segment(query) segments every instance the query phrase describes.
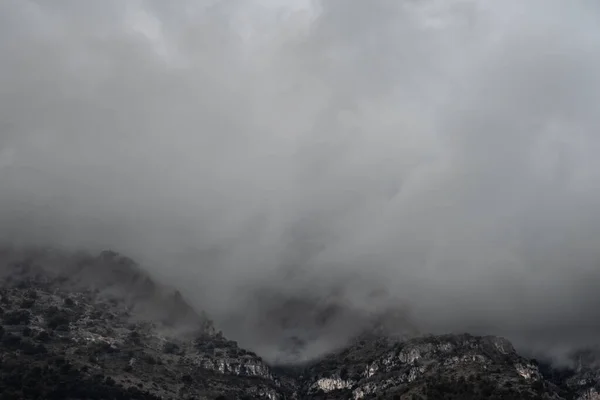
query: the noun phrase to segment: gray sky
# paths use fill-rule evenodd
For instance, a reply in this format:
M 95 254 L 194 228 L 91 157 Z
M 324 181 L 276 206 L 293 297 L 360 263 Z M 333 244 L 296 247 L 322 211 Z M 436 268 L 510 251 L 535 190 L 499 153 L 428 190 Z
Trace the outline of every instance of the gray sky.
M 322 337 L 307 354 L 316 355 L 358 329 L 366 316 L 398 307 L 409 311 L 410 327 L 425 332 L 465 331 L 504 334 L 520 346 L 556 349 L 595 340 L 600 332 L 600 164 L 600 7 L 593 1 L 534 0 L 206 1 L 160 1 L 4 0 L 0 4 L 0 237 L 12 243 L 98 249 L 109 247 L 130 254 L 181 287 L 197 306 L 209 310 L 230 336 L 272 358 L 274 343 L 292 332 Z M 290 297 L 343 310 L 309 328 L 312 315 L 300 306 L 290 328 L 265 327 L 264 317 Z

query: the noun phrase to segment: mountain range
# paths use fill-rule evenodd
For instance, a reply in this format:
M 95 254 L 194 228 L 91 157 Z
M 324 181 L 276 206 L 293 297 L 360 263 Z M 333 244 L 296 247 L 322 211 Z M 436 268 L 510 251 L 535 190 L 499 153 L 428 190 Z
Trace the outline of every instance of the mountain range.
M 391 399 L 414 400 L 524 399 L 587 400 L 600 399 L 600 353 L 592 348 L 572 353 L 571 363 L 556 364 L 549 361 L 532 359 L 518 353 L 508 340 L 500 337 L 456 334 L 397 337 L 378 330 L 365 331 L 338 349 L 318 358 L 300 363 L 274 364 L 224 336 L 206 314 L 194 309 L 178 291 L 156 281 L 133 260 L 109 250 L 96 255 L 48 250 L 18 250 L 5 248 L 0 253 L 0 399 L 350 399 Z

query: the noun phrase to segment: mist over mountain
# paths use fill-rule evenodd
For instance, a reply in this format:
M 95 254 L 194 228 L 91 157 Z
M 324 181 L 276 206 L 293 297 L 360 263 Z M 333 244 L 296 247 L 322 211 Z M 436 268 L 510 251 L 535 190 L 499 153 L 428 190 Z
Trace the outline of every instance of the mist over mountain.
M 463 332 L 506 336 L 520 349 L 557 355 L 579 346 L 599 344 L 600 186 L 600 5 L 592 1 L 533 0 L 313 1 L 242 0 L 144 1 L 7 0 L 0 2 L 0 242 L 4 245 L 98 251 L 112 248 L 136 259 L 156 278 L 179 289 L 196 310 L 205 310 L 228 337 L 271 360 L 282 358 L 281 349 L 299 342 L 301 359 L 318 357 L 365 330 L 380 325 L 398 334 Z

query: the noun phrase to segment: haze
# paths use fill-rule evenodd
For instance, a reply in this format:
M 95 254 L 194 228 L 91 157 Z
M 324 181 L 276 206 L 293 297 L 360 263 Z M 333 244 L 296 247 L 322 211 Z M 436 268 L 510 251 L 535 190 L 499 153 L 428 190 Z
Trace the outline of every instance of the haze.
M 180 287 L 195 307 L 207 310 L 230 337 L 270 358 L 279 358 L 279 344 L 294 336 L 307 341 L 304 358 L 311 358 L 338 345 L 364 328 L 372 316 L 399 310 L 396 329 L 423 332 L 472 332 L 504 335 L 524 349 L 550 351 L 597 342 L 600 332 L 600 160 L 600 6 L 591 0 L 253 1 L 159 1 L 3 0 L 0 9 L 0 240 L 15 245 L 118 250 L 134 257 L 163 279 Z M 326 319 L 311 320 L 314 304 L 331 311 Z M 309 304 L 291 309 L 288 302 Z

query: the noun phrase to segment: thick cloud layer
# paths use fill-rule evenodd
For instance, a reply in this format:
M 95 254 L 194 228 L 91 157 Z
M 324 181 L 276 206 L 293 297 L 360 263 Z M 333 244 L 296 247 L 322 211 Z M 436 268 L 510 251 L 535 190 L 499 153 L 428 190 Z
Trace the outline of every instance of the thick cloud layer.
M 521 346 L 557 349 L 596 340 L 600 331 L 600 210 L 600 7 L 594 1 L 522 0 L 220 1 L 156 1 L 4 0 L 0 10 L 0 239 L 15 244 L 119 249 L 145 262 L 154 272 L 180 285 L 197 306 L 207 309 L 232 337 L 274 358 L 276 344 L 289 335 L 317 337 L 306 356 L 317 355 L 356 331 L 371 314 L 399 308 L 398 326 L 424 332 L 465 331 L 504 334 Z M 282 326 L 270 326 L 270 315 L 288 317 Z M 315 316 L 314 303 L 324 312 Z

